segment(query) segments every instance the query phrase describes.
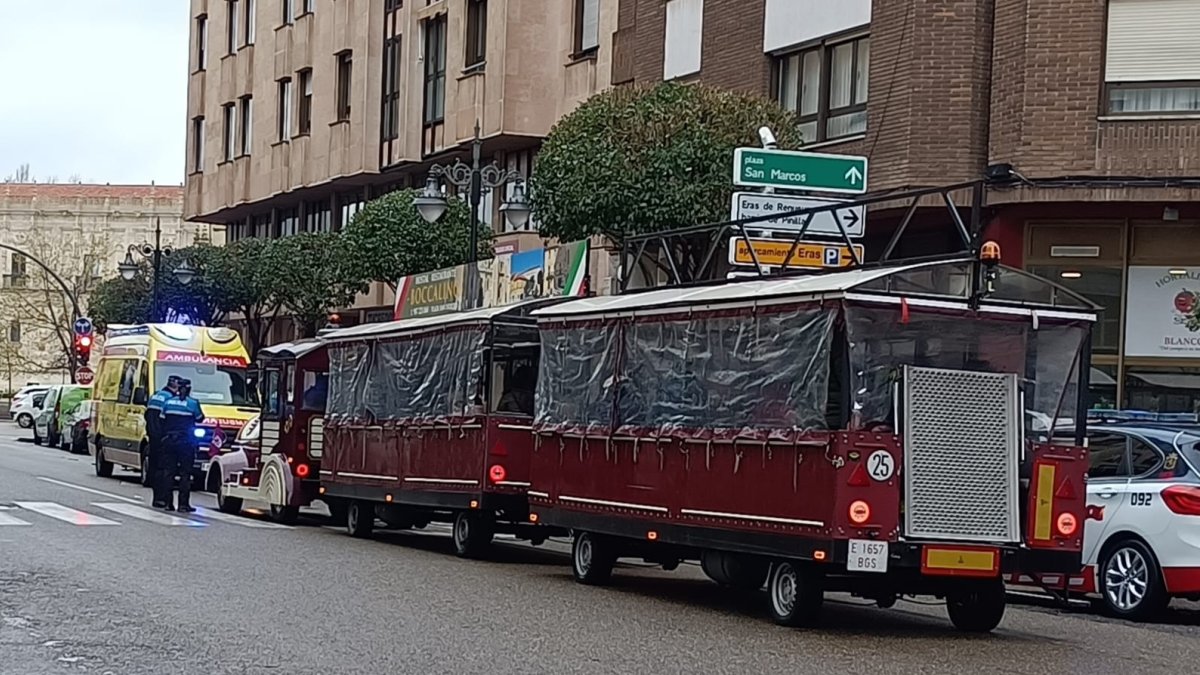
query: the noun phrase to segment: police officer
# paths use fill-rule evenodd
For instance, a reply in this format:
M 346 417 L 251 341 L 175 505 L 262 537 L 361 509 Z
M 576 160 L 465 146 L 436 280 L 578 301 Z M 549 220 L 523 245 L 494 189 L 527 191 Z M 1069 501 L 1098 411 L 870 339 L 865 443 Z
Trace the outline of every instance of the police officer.
M 172 480 L 177 473 L 179 477 L 178 512 L 192 512 L 196 510 L 190 506 L 190 488 L 197 448 L 194 433 L 197 423 L 203 421 L 205 416 L 199 402 L 190 397 L 191 380 L 180 379 L 178 393 L 165 402 L 160 416 L 164 462 L 167 468 L 161 472 L 162 482 L 162 494 L 165 498 L 164 508 L 169 511 L 177 509 L 172 504 Z
M 180 378 L 172 374 L 168 379 L 166 386 L 151 397 L 148 402 L 144 417 L 148 441 L 148 454 L 150 475 L 145 478 L 150 481 L 154 491 L 153 506 L 158 509 L 167 505 L 166 497 L 161 491 L 163 482 L 160 474 L 166 465 L 166 461 L 163 456 L 163 450 L 161 428 L 161 416 L 165 402 L 178 394 Z

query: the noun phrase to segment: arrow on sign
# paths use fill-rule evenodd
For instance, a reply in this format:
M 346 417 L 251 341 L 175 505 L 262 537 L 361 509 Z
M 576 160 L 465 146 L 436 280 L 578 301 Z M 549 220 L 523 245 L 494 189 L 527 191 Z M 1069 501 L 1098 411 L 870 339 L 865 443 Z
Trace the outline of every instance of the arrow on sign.
M 859 222 L 860 218 L 857 209 L 849 209 L 844 211 L 839 211 L 848 223 L 847 229 L 855 227 Z
M 846 173 L 844 177 L 851 185 L 856 185 L 863 180 L 863 175 L 857 167 L 852 166 Z

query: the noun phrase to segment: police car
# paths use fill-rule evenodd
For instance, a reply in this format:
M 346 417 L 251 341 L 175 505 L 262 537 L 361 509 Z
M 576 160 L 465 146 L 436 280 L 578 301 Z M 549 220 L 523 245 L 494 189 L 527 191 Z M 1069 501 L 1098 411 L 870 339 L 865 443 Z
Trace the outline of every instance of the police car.
M 1088 421 L 1088 444 L 1091 459 L 1087 491 L 1088 518 L 1085 522 L 1083 559 L 1084 573 L 1068 580 L 1071 592 L 1097 595 L 1110 614 L 1131 619 L 1145 619 L 1163 610 L 1174 596 L 1200 601 L 1200 428 L 1194 416 L 1174 417 L 1148 414 L 1120 413 Z

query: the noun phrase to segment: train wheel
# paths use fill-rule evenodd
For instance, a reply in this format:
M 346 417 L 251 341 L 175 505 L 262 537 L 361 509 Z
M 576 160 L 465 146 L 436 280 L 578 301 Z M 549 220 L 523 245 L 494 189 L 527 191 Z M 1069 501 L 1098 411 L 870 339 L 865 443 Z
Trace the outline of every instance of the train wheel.
M 610 581 L 616 560 L 611 544 L 604 537 L 588 532 L 578 532 L 574 539 L 572 549 L 572 569 L 575 579 L 581 583 L 589 585 L 605 585 Z
M 456 554 L 460 557 L 469 558 L 480 558 L 486 555 L 494 536 L 494 527 L 487 517 L 477 512 L 461 511 L 456 514 L 453 529 L 453 539 Z
M 218 487 L 216 492 L 217 496 L 217 500 L 218 510 L 224 513 L 235 515 L 240 514 L 243 504 L 243 499 L 241 498 L 226 496 L 223 490 Z
M 292 524 L 296 522 L 299 514 L 299 507 L 293 506 L 283 506 L 272 504 L 270 506 L 270 516 L 273 521 L 282 524 Z
M 358 538 L 368 538 L 372 535 L 374 527 L 374 507 L 371 503 L 353 499 L 348 506 L 346 523 L 347 531 L 351 536 Z
M 342 524 L 346 523 L 348 516 L 348 505 L 345 500 L 338 498 L 325 498 L 325 502 L 330 514 L 330 521 L 334 524 Z
M 947 611 L 950 619 L 955 628 L 964 632 L 986 633 L 995 629 L 1002 620 L 1006 606 L 1006 597 L 1004 584 L 999 578 L 966 585 L 947 595 Z
M 823 579 L 820 572 L 791 561 L 779 561 L 772 566 L 768 581 L 768 606 L 772 618 L 777 624 L 794 627 L 814 624 L 818 620 L 823 602 Z

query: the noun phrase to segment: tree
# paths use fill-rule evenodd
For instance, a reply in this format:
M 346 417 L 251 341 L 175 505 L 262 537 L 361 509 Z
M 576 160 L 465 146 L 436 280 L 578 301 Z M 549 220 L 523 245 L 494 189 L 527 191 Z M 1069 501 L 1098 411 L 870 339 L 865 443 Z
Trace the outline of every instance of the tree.
M 274 241 L 252 238 L 237 241 L 223 248 L 226 254 L 212 259 L 204 273 L 221 280 L 220 287 L 221 302 L 227 312 L 240 312 L 246 324 L 248 346 L 252 359 L 265 346 L 271 327 L 279 315 L 286 289 L 284 284 L 291 276 L 291 267 L 296 267 L 296 260 L 285 257 L 289 252 Z
M 359 253 L 352 257 L 347 240 L 335 233 L 302 233 L 273 241 L 270 245 L 274 250 L 270 253 L 284 263 L 279 268 L 280 297 L 282 306 L 291 313 L 302 337 L 313 337 L 332 310 L 351 305 L 359 292 L 365 291 Z
M 734 148 L 759 145 L 758 128 L 770 126 L 782 148 L 799 146 L 801 139 L 795 116 L 767 98 L 697 85 L 666 83 L 650 88 L 614 88 L 593 97 L 555 124 L 540 152 L 532 180 L 531 201 L 542 235 L 572 242 L 597 233 L 614 236 L 667 230 L 702 223 L 727 221 L 733 190 L 731 175 Z
M 462 199 L 449 198 L 446 213 L 436 222 L 430 225 L 421 216 L 412 201 L 420 194 L 410 189 L 387 194 L 368 203 L 354 217 L 341 234 L 355 257 L 355 264 L 364 280 L 385 282 L 394 290 L 399 279 L 411 274 L 456 266 L 469 261 L 469 207 Z M 481 224 L 478 229 L 479 258 L 491 258 L 491 235 L 486 226 Z
M 131 281 L 127 281 L 120 277 L 109 278 L 97 284 L 88 299 L 88 314 L 99 331 L 106 331 L 108 326 L 119 324 L 135 324 L 148 322 L 151 317 L 151 303 L 150 272 L 141 272 Z

